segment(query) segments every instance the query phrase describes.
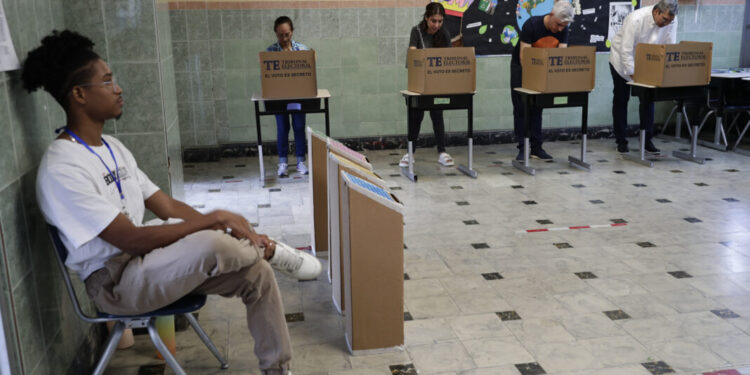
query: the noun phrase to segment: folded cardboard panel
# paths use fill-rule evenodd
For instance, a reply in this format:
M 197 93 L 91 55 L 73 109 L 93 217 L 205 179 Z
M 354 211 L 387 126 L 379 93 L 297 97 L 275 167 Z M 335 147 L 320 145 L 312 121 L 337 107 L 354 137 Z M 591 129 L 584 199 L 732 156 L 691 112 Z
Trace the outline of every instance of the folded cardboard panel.
M 710 83 L 712 55 L 712 42 L 694 42 L 684 41 L 677 44 L 637 44 L 635 54 L 635 71 L 633 77 L 634 82 L 661 87 L 700 86 Z
M 329 269 L 332 288 L 332 300 L 338 311 L 342 314 L 346 309 L 346 300 L 344 295 L 343 264 L 342 248 L 341 243 L 342 239 L 340 217 L 341 219 L 341 208 L 343 204 L 340 187 L 342 183 L 342 171 L 365 180 L 379 187 L 386 188 L 386 183 L 376 174 L 370 170 L 330 151 L 328 158 L 328 199 L 329 237 L 328 241 L 329 247 Z
M 309 178 L 312 195 L 313 216 L 312 241 L 313 253 L 328 251 L 328 215 L 327 188 L 327 147 L 328 137 L 307 127 L 308 151 L 310 170 L 309 169 L 310 178 Z
M 473 46 L 472 47 L 409 49 L 407 53 L 408 83 L 408 90 L 416 93 L 427 94 L 449 94 L 472 93 L 476 91 L 476 60 Z
M 527 89 L 545 93 L 572 92 L 585 92 L 593 90 L 595 85 L 596 51 L 595 47 L 579 46 L 573 46 L 566 48 L 527 48 L 523 49 L 522 66 L 522 87 Z
M 259 52 L 262 95 L 264 99 L 308 98 L 317 96 L 317 87 L 315 57 L 314 50 L 302 51 L 266 52 Z
M 368 350 L 394 348 L 404 344 L 403 306 L 403 226 L 402 205 L 390 192 L 351 175 L 343 173 L 342 186 L 343 197 L 342 212 L 342 237 L 345 289 L 347 304 L 345 324 L 345 334 L 349 349 L 353 352 Z

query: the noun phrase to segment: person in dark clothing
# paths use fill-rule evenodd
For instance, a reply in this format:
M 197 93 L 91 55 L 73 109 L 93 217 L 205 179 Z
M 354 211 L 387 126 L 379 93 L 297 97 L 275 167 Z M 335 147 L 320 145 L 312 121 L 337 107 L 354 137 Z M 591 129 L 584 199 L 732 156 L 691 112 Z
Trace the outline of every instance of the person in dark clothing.
M 409 45 L 409 49 L 438 48 L 451 47 L 451 41 L 450 36 L 447 31 L 443 26 L 445 15 L 444 7 L 439 3 L 430 3 L 426 6 L 422 21 L 417 25 L 412 28 Z M 445 150 L 445 135 L 443 114 L 443 110 L 430 110 L 430 115 L 436 140 L 438 156 L 438 163 L 444 166 L 453 166 L 454 162 L 452 158 Z M 408 140 L 415 143 L 419 135 L 422 121 L 424 117 L 424 111 L 408 109 Z M 408 167 L 409 163 L 409 156 L 407 152 L 402 158 L 399 163 L 399 167 Z
M 569 31 L 569 24 L 574 20 L 574 9 L 569 1 L 559 0 L 553 6 L 552 11 L 547 15 L 530 17 L 523 25 L 520 35 L 520 41 L 514 48 L 510 67 L 511 77 L 510 76 L 514 121 L 514 131 L 519 150 L 517 160 L 524 160 L 524 140 L 525 136 L 524 117 L 524 110 L 521 96 L 514 89 L 522 86 L 522 74 L 521 59 L 524 49 L 529 47 L 548 48 L 566 48 Z M 531 120 L 530 156 L 545 160 L 553 159 L 542 147 L 543 140 L 541 131 L 542 119 L 542 109 L 534 109 L 530 111 Z

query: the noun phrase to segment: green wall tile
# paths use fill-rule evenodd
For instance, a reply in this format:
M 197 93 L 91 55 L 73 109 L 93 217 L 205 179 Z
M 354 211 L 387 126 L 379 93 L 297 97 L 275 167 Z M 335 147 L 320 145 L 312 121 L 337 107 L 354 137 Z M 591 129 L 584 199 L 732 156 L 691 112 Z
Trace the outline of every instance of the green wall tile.
M 380 15 L 379 9 L 374 9 L 362 8 L 358 9 L 359 25 L 359 38 L 374 38 L 378 36 L 378 23 L 382 21 Z
M 16 180 L 0 192 L 0 223 L 3 229 L 3 237 L 5 253 L 8 262 L 7 266 L 9 271 L 10 287 L 14 288 L 31 269 L 31 259 L 29 255 L 29 249 L 27 237 L 26 226 L 23 210 L 23 199 L 20 182 Z
M 212 145 L 216 144 L 216 138 L 215 131 L 211 130 L 209 131 L 196 131 L 196 141 L 197 145 Z
M 13 133 L 18 171 L 22 174 L 34 167 L 39 161 L 48 144 L 52 139 L 52 134 L 49 125 L 45 107 L 46 100 L 42 97 L 48 93 L 38 91 L 29 95 L 18 86 L 13 85 L 9 91 L 10 97 L 10 116 Z
M 359 13 L 358 9 L 339 9 L 339 28 L 341 36 L 347 38 L 357 38 L 360 36 L 359 31 Z
M 223 44 L 219 41 L 213 41 L 210 43 L 211 65 L 211 70 L 221 70 L 225 69 L 224 48 Z
M 0 134 L 5 134 L 6 136 L 0 138 L 0 186 L 4 186 L 18 176 L 18 169 L 16 163 L 15 152 L 13 142 L 13 137 L 8 136 L 11 132 L 11 125 L 10 116 L 8 111 L 9 107 L 9 101 L 6 83 L 0 81 Z
M 178 116 L 180 124 L 181 129 L 179 130 L 182 132 L 190 132 L 194 131 L 193 120 L 193 107 L 192 102 L 178 102 L 177 105 Z
M 261 17 L 262 17 L 261 13 L 255 10 L 246 10 L 242 12 L 242 37 L 245 39 L 261 39 L 263 34 L 262 27 Z
M 159 133 L 127 134 L 120 134 L 116 136 L 131 152 L 136 160 L 140 169 L 158 186 L 163 190 L 168 192 L 169 187 L 168 170 L 166 163 L 167 157 L 165 133 Z
M 43 336 L 41 322 L 39 319 L 39 306 L 37 302 L 35 285 L 34 280 L 31 274 L 27 274 L 12 291 L 16 316 L 24 317 L 17 320 L 17 327 L 21 345 L 21 350 L 23 354 L 23 361 L 24 369 L 33 369 L 39 362 L 45 351 L 46 342 L 42 340 Z
M 294 39 L 304 43 L 303 40 L 322 37 L 321 30 L 321 11 L 318 9 L 310 9 L 300 13 L 297 17 L 291 16 L 290 17 L 295 24 Z
M 186 11 L 186 15 L 187 23 L 190 26 L 187 31 L 188 40 L 204 40 L 209 39 L 209 27 L 207 10 L 190 10 Z
M 377 38 L 369 37 L 364 38 L 360 38 L 358 45 L 357 43 L 358 51 L 357 53 L 358 57 L 358 65 L 363 66 L 367 66 L 376 65 L 378 62 L 378 50 L 379 44 Z M 394 47 L 394 54 L 395 52 L 395 45 Z
M 380 65 L 392 65 L 396 63 L 396 39 L 393 37 L 381 37 L 376 41 L 378 42 L 377 53 L 378 54 L 377 63 Z
M 207 16 L 208 28 L 207 39 L 214 40 L 221 40 L 223 37 L 222 22 L 221 11 L 211 10 L 207 10 Z
M 377 35 L 380 39 L 380 37 L 395 37 L 396 27 L 396 14 L 397 10 L 394 8 L 387 8 L 385 9 L 381 9 L 378 15 L 377 30 Z
M 167 145 L 168 169 L 170 184 L 170 192 L 172 197 L 179 200 L 184 200 L 184 182 L 182 156 L 182 149 L 179 130 L 179 126 L 175 125 L 170 127 L 167 133 Z
M 247 65 L 247 58 L 245 48 L 245 41 L 234 39 L 223 39 L 224 58 L 224 62 L 226 69 L 246 69 Z
M 250 103 L 246 100 L 227 99 L 228 123 L 229 127 L 255 126 L 254 115 Z
M 189 61 L 189 71 L 208 71 L 212 69 L 211 60 L 211 55 L 210 42 L 206 40 L 197 40 L 188 42 L 188 49 L 189 53 L 188 57 Z
M 242 39 L 242 26 L 243 21 L 242 12 L 238 11 L 230 10 L 224 10 L 221 14 L 223 37 L 224 40 L 233 39 Z
M 187 41 L 187 20 L 186 11 L 182 10 L 174 10 L 170 11 L 169 10 L 170 24 L 172 35 L 172 39 L 174 42 L 181 41 Z
M 333 40 L 319 39 L 316 46 L 309 46 L 316 51 L 317 58 L 316 65 L 319 68 L 327 68 L 329 67 L 340 68 L 342 60 L 341 55 L 341 46 L 338 40 Z
M 211 71 L 194 71 L 191 75 L 192 81 L 191 85 L 192 89 L 192 96 L 194 101 L 197 101 L 213 99 L 213 79 Z
M 190 57 L 189 46 L 187 42 L 173 42 L 173 52 L 175 68 L 175 72 L 187 72 L 191 69 L 190 64 L 191 62 Z
M 247 72 L 244 70 L 228 70 L 225 72 L 226 82 L 226 96 L 228 99 L 239 100 L 247 98 L 251 95 L 248 88 L 248 83 Z
M 340 9 L 321 9 L 321 33 L 320 37 L 326 39 L 334 39 L 338 40 L 340 33 L 340 19 L 339 17 L 340 13 Z
M 157 82 L 159 82 L 159 66 L 155 63 L 112 63 L 111 68 L 119 78 L 119 83 L 123 89 L 122 97 L 125 103 L 122 116 L 117 122 L 117 133 L 125 133 L 159 131 L 164 131 L 165 127 L 162 104 L 161 87 Z
M 110 0 L 103 2 L 109 55 L 109 60 L 113 62 L 128 61 L 152 61 L 156 59 L 156 41 L 154 4 L 148 1 L 134 2 L 127 0 Z
M 229 115 L 227 112 L 227 100 L 214 100 L 214 120 L 217 127 L 226 126 L 229 124 Z
M 200 101 L 193 103 L 194 115 L 193 113 L 194 123 L 194 127 L 196 131 L 205 131 L 210 130 L 215 128 L 213 101 Z
M 222 71 L 214 71 L 211 73 L 212 79 L 213 99 L 225 99 L 226 97 L 227 84 L 226 79 L 226 71 L 220 70 Z

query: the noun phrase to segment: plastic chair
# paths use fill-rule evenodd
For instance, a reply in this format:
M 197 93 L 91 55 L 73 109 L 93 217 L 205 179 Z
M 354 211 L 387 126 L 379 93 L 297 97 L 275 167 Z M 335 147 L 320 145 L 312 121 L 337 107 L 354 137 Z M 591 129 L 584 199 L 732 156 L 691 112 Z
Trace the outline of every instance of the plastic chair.
M 137 315 L 113 315 L 97 311 L 96 317 L 89 316 L 82 311 L 65 263 L 68 253 L 60 238 L 57 227 L 48 225 L 48 231 L 55 249 L 56 258 L 75 312 L 84 321 L 90 323 L 98 323 L 110 321 L 115 321 L 114 325 L 105 344 L 105 349 L 94 370 L 92 375 L 101 375 L 109 362 L 123 333 L 126 328 L 147 328 L 150 337 L 154 345 L 161 354 L 174 373 L 178 375 L 187 375 L 181 367 L 160 338 L 155 325 L 156 317 L 180 314 L 184 316 L 203 342 L 218 360 L 222 369 L 228 369 L 228 364 L 205 332 L 200 326 L 192 313 L 202 307 L 206 301 L 206 295 L 188 295 L 167 306 L 149 313 Z

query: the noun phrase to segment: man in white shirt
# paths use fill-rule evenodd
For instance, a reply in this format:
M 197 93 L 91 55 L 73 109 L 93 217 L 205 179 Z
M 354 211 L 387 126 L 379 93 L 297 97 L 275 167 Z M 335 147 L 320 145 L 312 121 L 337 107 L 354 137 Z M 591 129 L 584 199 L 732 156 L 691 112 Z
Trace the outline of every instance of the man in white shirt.
M 59 229 L 62 241 L 68 251 L 67 266 L 77 272 L 85 284 L 87 293 L 100 311 L 118 315 L 132 315 L 146 313 L 168 305 L 189 293 L 208 294 L 239 297 L 245 305 L 248 327 L 255 340 L 255 351 L 262 374 L 288 375 L 291 347 L 279 290 L 271 266 L 295 278 L 314 278 L 321 270 L 320 263 L 312 256 L 295 250 L 255 232 L 244 217 L 228 211 L 219 210 L 204 214 L 162 192 L 138 167 L 134 157 L 116 138 L 102 134 L 105 121 L 121 116 L 123 107 L 122 91 L 109 67 L 93 50 L 93 42 L 79 34 L 65 30 L 45 37 L 41 46 L 31 51 L 24 63 L 22 77 L 24 88 L 31 92 L 43 87 L 65 110 L 67 119 L 63 132 L 49 146 L 40 163 L 37 178 L 37 199 L 46 221 Z M 146 208 L 162 219 L 182 219 L 179 223 L 154 226 L 142 226 Z
M 630 88 L 626 83 L 633 80 L 635 62 L 635 48 L 638 43 L 661 44 L 672 44 L 676 43 L 678 0 L 660 0 L 657 4 L 641 8 L 629 14 L 613 40 L 610 52 L 610 68 L 614 84 L 613 93 L 613 105 L 612 109 L 613 123 L 618 152 L 624 153 L 629 152 L 628 143 L 626 138 L 627 118 L 627 107 L 630 94 Z M 639 110 L 641 124 L 646 131 L 645 151 L 652 153 L 660 152 L 651 141 L 653 129 L 654 103 L 641 102 Z

